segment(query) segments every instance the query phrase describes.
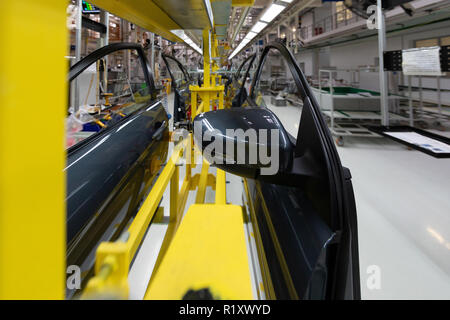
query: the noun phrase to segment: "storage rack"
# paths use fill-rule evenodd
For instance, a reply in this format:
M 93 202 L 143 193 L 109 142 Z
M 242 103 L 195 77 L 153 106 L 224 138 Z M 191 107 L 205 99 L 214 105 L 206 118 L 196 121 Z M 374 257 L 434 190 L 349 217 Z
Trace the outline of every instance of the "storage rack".
M 358 110 L 348 110 L 336 107 L 336 100 L 355 100 L 354 105 L 359 100 L 368 102 L 368 105 L 374 105 L 374 103 L 380 100 L 380 96 L 371 94 L 365 95 L 356 93 L 351 95 L 335 95 L 336 88 L 333 84 L 333 74 L 340 71 L 351 72 L 355 73 L 360 71 L 353 69 L 321 69 L 319 72 L 319 89 L 313 88 L 314 93 L 318 99 L 323 113 L 329 121 L 331 134 L 336 137 L 336 143 L 341 146 L 344 144 L 344 137 L 348 136 L 359 137 L 381 137 L 378 134 L 367 129 L 365 125 L 373 125 L 379 122 L 383 119 L 383 110 L 377 111 L 372 110 L 373 107 L 365 110 L 364 106 Z M 329 89 L 329 93 L 322 89 L 322 74 L 328 74 Z M 389 119 L 396 121 L 402 121 L 408 119 L 396 113 L 389 111 Z M 389 101 L 395 102 L 401 99 L 405 99 L 405 97 L 398 95 L 391 95 L 388 97 Z M 369 92 L 371 91 L 359 89 L 358 91 Z

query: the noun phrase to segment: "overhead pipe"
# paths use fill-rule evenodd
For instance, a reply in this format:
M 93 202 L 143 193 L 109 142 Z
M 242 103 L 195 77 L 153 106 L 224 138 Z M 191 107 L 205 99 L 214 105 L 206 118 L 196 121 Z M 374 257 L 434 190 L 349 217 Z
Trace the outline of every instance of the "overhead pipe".
M 239 19 L 238 25 L 237 25 L 236 29 L 235 29 L 232 37 L 230 43 L 231 44 L 233 43 L 243 24 L 247 16 L 250 9 L 250 7 L 244 7 L 243 11 Z
M 227 31 L 228 29 L 227 36 L 230 36 L 234 30 L 235 29 L 233 25 L 234 20 L 236 13 L 237 10 L 236 7 L 232 7 L 231 17 L 228 23 Z M 231 25 L 231 29 L 230 27 Z

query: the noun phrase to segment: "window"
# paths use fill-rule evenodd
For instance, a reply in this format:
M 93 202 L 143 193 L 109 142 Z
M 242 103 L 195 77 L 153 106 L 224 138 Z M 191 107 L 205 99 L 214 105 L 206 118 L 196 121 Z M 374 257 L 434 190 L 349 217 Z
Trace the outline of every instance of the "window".
M 425 47 L 438 46 L 439 44 L 439 39 L 437 38 L 433 38 L 431 39 L 417 40 L 415 46 L 416 48 Z
M 287 132 L 296 138 L 298 129 L 298 124 L 300 120 L 302 101 L 289 67 L 285 59 L 281 55 L 277 49 L 270 49 L 267 55 L 258 80 L 255 86 L 254 98 L 258 106 L 266 107 L 273 111 L 282 123 Z
M 176 87 L 178 87 L 186 83 L 187 80 L 183 71 L 178 64 L 173 58 L 166 56 L 164 61 L 169 65 L 165 66 L 165 62 L 163 67 L 162 74 L 164 77 L 168 78 L 170 77 L 169 70 L 170 68 L 170 73 L 171 73 L 174 79 Z
M 352 12 L 348 9 L 345 6 L 343 1 L 338 1 L 340 2 L 336 2 L 336 21 L 339 23 L 352 18 Z
M 443 46 L 447 46 L 450 45 L 450 36 L 445 36 L 447 37 L 443 37 L 439 40 L 441 40 L 441 44 L 439 45 Z
M 144 106 L 151 100 L 150 87 L 146 80 L 140 58 L 136 50 L 119 50 L 103 57 L 93 63 L 72 81 L 70 85 L 69 110 L 69 115 L 66 128 L 67 132 L 66 146 L 70 147 L 119 121 L 123 118 Z
M 256 70 L 256 67 L 257 59 L 249 58 L 248 60 L 244 61 L 244 62 L 240 67 L 237 74 L 236 79 L 237 79 L 239 84 L 241 85 L 245 82 L 247 88 L 249 84 L 249 80 L 253 78 L 253 75 Z M 243 79 L 246 75 L 248 70 L 249 70 L 248 79 Z M 252 65 L 249 64 L 252 63 Z
M 427 39 L 416 40 L 415 43 L 415 47 L 417 48 L 424 47 L 439 46 L 443 46 L 450 45 L 450 36 L 446 36 L 442 37 L 439 37 Z

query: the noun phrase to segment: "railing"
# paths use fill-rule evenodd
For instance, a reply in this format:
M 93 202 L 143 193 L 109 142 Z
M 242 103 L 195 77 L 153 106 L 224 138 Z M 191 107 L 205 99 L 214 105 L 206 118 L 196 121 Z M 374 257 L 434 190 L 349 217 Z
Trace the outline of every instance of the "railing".
M 168 228 L 153 271 L 157 270 L 181 222 L 185 208 L 189 192 L 197 190 L 196 204 L 203 204 L 205 200 L 205 193 L 208 186 L 216 191 L 216 204 L 226 204 L 226 189 L 225 172 L 217 169 L 217 178 L 212 174 L 208 173 L 209 163 L 204 160 L 201 173 L 192 175 L 192 169 L 195 165 L 195 158 L 193 145 L 192 134 L 190 134 L 175 145 L 172 154 L 148 196 L 145 200 L 127 231 L 115 242 L 102 242 L 96 250 L 95 276 L 90 279 L 83 293 L 82 298 L 87 299 L 127 299 L 129 295 L 128 275 L 129 269 L 153 217 L 163 213 L 164 208 L 159 207 L 164 193 L 170 182 L 170 216 Z M 185 158 L 186 172 L 181 188 L 179 188 L 179 163 L 182 158 Z
M 333 14 L 311 25 L 304 27 L 300 28 L 299 32 L 302 39 L 308 39 L 321 34 L 332 31 L 337 29 L 348 25 L 353 24 L 364 19 L 347 9 L 344 9 Z

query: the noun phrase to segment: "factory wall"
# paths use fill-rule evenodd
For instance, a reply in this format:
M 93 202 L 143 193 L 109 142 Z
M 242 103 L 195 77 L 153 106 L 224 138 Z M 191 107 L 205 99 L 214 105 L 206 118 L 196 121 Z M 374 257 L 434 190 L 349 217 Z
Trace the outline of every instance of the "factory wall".
M 333 12 L 333 3 L 331 2 L 324 2 L 323 1 L 322 6 L 314 8 L 314 22 L 316 23 L 321 21 L 331 16 Z
M 355 69 L 362 66 L 378 66 L 378 37 L 372 37 L 364 40 L 349 42 L 339 45 L 314 49 L 299 53 L 297 56 L 298 61 L 305 63 L 305 74 L 317 77 L 317 72 L 314 72 L 315 67 L 320 68 L 324 68 L 333 67 L 337 69 Z M 387 42 L 387 50 L 397 50 L 413 48 L 416 40 L 446 36 L 450 36 L 450 21 L 437 24 L 407 30 L 402 33 L 397 33 L 392 35 L 388 35 Z M 361 73 L 360 84 L 360 88 L 379 91 L 379 81 L 377 72 L 365 72 Z M 437 88 L 437 81 L 435 77 L 422 77 L 422 86 L 425 88 Z M 450 77 L 441 77 L 440 83 L 442 89 L 450 90 Z M 396 81 L 400 84 L 407 84 L 407 79 L 390 75 L 390 82 Z M 349 81 L 351 77 L 350 73 L 340 72 L 337 77 Z M 427 100 L 432 101 L 437 101 L 437 95 L 433 93 L 427 93 Z M 442 93 L 442 102 L 450 103 L 450 97 L 448 93 Z M 418 86 L 418 77 L 412 77 L 412 86 Z M 314 62 L 314 52 L 317 52 L 318 58 Z M 329 48 L 329 54 L 326 53 L 326 48 Z
M 314 76 L 316 73 L 314 71 L 317 61 L 315 61 L 314 56 L 315 52 L 313 50 L 309 50 L 307 51 L 303 51 L 295 55 L 298 64 L 299 64 L 303 71 L 306 76 Z

